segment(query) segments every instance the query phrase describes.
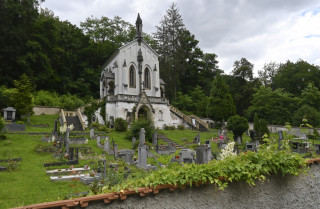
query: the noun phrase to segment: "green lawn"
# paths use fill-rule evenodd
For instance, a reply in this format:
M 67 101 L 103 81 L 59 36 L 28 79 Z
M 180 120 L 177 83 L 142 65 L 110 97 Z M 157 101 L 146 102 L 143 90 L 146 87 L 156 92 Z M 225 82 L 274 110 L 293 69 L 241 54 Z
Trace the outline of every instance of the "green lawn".
M 40 115 L 38 116 L 32 116 L 30 120 L 31 125 L 41 125 L 48 124 L 48 127 L 35 127 L 27 126 L 25 134 L 7 134 L 7 139 L 0 141 L 0 159 L 16 158 L 21 157 L 20 167 L 16 171 L 8 172 L 0 172 L 0 208 L 7 208 L 30 205 L 36 203 L 59 200 L 63 199 L 66 195 L 85 191 L 89 191 L 88 186 L 82 185 L 79 181 L 67 182 L 51 182 L 49 176 L 45 173 L 45 169 L 66 168 L 70 166 L 60 166 L 45 168 L 42 164 L 59 160 L 54 159 L 52 154 L 46 153 L 39 153 L 34 150 L 37 145 L 43 145 L 50 146 L 50 144 L 41 141 L 42 135 L 31 135 L 26 132 L 52 133 L 55 118 L 56 120 L 59 115 Z M 186 147 L 195 148 L 196 145 L 192 143 L 195 136 L 200 133 L 201 145 L 206 141 L 218 136 L 217 130 L 212 130 L 205 132 L 201 132 L 185 129 L 187 130 L 158 130 L 159 133 L 165 135 L 173 141 Z M 115 160 L 113 156 L 105 154 L 104 151 L 96 146 L 96 140 L 89 139 L 89 133 L 87 132 L 79 137 L 85 137 L 90 140 L 86 145 L 70 145 L 73 146 L 91 146 L 91 153 L 83 156 L 88 158 L 79 161 L 78 167 L 86 165 L 96 166 L 99 159 L 106 158 L 108 163 L 116 161 L 119 165 L 119 172 L 122 173 L 124 172 L 125 163 L 121 160 L 117 159 Z M 101 134 L 106 135 L 118 145 L 119 150 L 124 149 L 132 149 L 131 141 L 125 139 L 126 132 L 118 132 L 111 129 L 110 133 Z M 129 166 L 132 172 L 131 176 L 138 176 L 142 177 L 145 173 L 134 166 Z M 220 152 L 216 143 L 212 143 L 212 152 Z M 243 148 L 245 143 L 251 139 L 244 134 L 243 137 Z M 278 134 L 271 134 L 271 137 L 278 138 Z M 232 133 L 228 133 L 228 137 L 232 139 Z M 0 163 L 1 166 L 6 166 L 6 163 Z M 160 142 L 162 145 L 164 142 Z

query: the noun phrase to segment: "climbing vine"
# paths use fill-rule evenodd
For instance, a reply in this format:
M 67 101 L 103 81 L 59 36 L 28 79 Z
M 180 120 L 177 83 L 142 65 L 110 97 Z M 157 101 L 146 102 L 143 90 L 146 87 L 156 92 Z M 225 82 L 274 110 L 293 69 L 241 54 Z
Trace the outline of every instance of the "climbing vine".
M 271 139 L 265 138 L 265 143 L 259 150 L 259 152 L 251 152 L 241 153 L 237 156 L 226 157 L 221 160 L 213 160 L 206 164 L 183 164 L 183 166 L 177 163 L 150 173 L 142 179 L 129 179 L 121 184 L 115 186 L 111 188 L 102 188 L 103 193 L 109 192 L 113 192 L 128 189 L 136 189 L 142 187 L 155 187 L 159 185 L 166 184 L 181 186 L 210 183 L 216 185 L 221 189 L 227 187 L 229 182 L 238 181 L 244 181 L 253 186 L 257 180 L 264 181 L 271 175 L 276 174 L 286 175 L 287 174 L 296 175 L 306 170 L 306 160 L 296 153 L 291 153 L 288 146 L 282 146 L 280 150 L 278 149 L 278 145 L 275 139 Z

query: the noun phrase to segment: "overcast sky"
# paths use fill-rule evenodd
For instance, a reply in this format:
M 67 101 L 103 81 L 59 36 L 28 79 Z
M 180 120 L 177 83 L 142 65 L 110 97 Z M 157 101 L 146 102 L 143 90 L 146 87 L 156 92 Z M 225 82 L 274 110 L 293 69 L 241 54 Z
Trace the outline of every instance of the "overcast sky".
M 228 73 L 232 70 L 234 61 L 239 60 L 244 57 L 254 64 L 254 72 L 257 77 L 257 71 L 262 69 L 263 65 L 272 61 L 279 63 L 283 63 L 289 60 L 295 62 L 300 58 L 314 65 L 320 65 L 320 1 L 316 0 L 47 0 L 40 6 L 51 10 L 62 20 L 67 20 L 73 24 L 80 26 L 80 22 L 84 22 L 86 18 L 92 16 L 98 18 L 105 16 L 111 18 L 117 15 L 126 21 L 134 24 L 139 12 L 143 22 L 143 31 L 150 34 L 155 32 L 155 28 L 166 13 L 166 11 L 173 2 L 176 2 L 185 25 L 188 30 L 195 35 L 200 47 L 204 52 L 217 54 L 220 68 Z

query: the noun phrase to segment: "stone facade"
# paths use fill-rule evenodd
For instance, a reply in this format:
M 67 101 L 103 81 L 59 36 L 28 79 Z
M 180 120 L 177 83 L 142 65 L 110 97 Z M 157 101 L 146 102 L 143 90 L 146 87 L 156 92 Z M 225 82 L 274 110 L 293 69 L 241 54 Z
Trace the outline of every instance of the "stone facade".
M 162 128 L 164 124 L 169 125 L 178 125 L 184 123 L 181 119 L 172 114 L 169 107 L 169 103 L 165 96 L 165 84 L 160 78 L 158 55 L 143 39 L 142 35 L 142 21 L 139 14 L 136 23 L 137 34 L 135 40 L 121 47 L 107 60 L 102 69 L 100 80 L 100 98 L 106 100 L 106 118 L 111 124 L 117 118 L 123 118 L 129 123 L 136 119 L 143 118 L 150 118 L 154 123 L 155 127 Z M 103 123 L 102 118 L 99 118 L 99 114 L 96 114 L 100 123 Z

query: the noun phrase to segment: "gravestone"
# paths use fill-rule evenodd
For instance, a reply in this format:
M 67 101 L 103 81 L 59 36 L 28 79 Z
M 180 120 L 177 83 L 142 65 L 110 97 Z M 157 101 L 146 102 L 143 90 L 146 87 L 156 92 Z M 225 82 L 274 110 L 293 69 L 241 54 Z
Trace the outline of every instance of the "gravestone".
M 98 137 L 96 139 L 97 143 L 98 148 L 100 145 L 100 136 L 96 136 Z
M 246 143 L 246 151 L 255 151 L 253 152 L 257 151 L 257 144 L 255 143 Z
M 152 142 L 153 146 L 156 146 L 157 142 L 158 135 L 157 132 L 154 132 L 152 138 Z
M 300 153 L 300 149 L 301 143 L 299 142 L 290 141 L 291 146 L 292 148 L 292 152 L 295 152 Z
M 139 146 L 141 146 L 145 144 L 145 129 L 143 128 L 140 129 L 139 138 Z
M 194 143 L 200 144 L 200 134 L 197 134 L 194 139 Z
M 69 156 L 69 160 L 73 160 L 74 156 L 74 148 L 70 147 L 72 148 L 69 148 L 69 153 L 68 151 Z
M 278 132 L 279 138 L 278 145 L 278 149 L 281 149 L 281 143 L 283 139 L 283 131 L 281 130 L 279 131 Z
M 316 154 L 318 154 L 319 156 L 320 152 L 320 144 L 316 144 L 314 145 L 316 149 L 315 148 Z
M 145 132 L 144 128 L 141 128 L 139 135 L 139 139 L 138 154 L 138 162 L 137 166 L 141 168 L 147 169 L 147 149 L 145 143 Z
M 94 128 L 91 128 L 90 131 L 90 139 L 93 139 L 94 137 Z
M 237 144 L 241 144 L 241 137 L 239 136 L 237 136 L 236 141 Z
M 106 178 L 106 159 L 100 159 L 101 162 L 103 166 L 103 174 L 102 175 L 103 179 Z
M 110 153 L 110 144 L 109 137 L 107 137 L 105 142 L 104 143 L 104 151 L 107 151 L 105 152 Z
M 195 159 L 194 156 L 196 155 L 196 151 L 189 149 L 181 149 L 179 152 L 179 161 L 185 163 L 194 163 Z
M 132 148 L 133 150 L 136 142 L 136 138 L 134 137 L 132 137 Z
M 58 123 L 57 118 L 54 123 L 54 126 L 53 135 L 56 135 L 57 133 L 57 121 Z
M 147 169 L 147 152 L 146 145 L 141 145 L 143 146 L 139 146 L 138 149 L 138 162 L 137 166 L 144 169 Z
M 113 144 L 114 157 L 116 157 L 114 158 L 118 157 L 118 144 Z
M 205 144 L 207 147 L 211 147 L 211 140 L 207 140 L 206 139 Z
M 123 158 L 125 162 L 129 165 L 132 165 L 133 163 L 133 159 L 134 151 L 132 150 L 120 150 L 119 153 L 119 157 Z
M 196 148 L 196 163 L 199 164 L 203 164 L 208 162 L 211 161 L 212 154 L 211 153 L 211 148 L 204 146 L 206 145 L 202 145 Z
M 227 145 L 227 143 L 220 142 L 219 144 L 218 142 L 218 148 L 221 149 L 225 149 L 225 148 Z

